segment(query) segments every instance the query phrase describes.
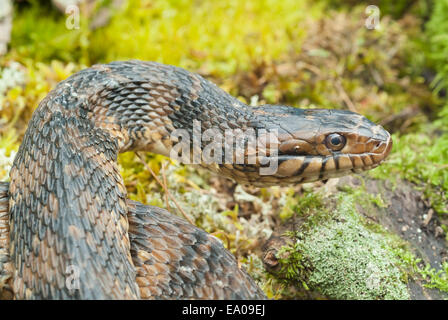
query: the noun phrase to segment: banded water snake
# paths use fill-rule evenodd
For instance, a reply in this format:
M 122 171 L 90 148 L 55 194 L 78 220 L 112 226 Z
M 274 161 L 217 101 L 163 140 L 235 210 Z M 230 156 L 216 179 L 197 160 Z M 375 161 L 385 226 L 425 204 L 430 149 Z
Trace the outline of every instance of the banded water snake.
M 235 154 L 231 154 L 230 161 L 225 161 L 225 152 L 214 162 L 200 161 L 201 166 L 242 183 L 260 186 L 293 184 L 318 180 L 374 168 L 381 163 L 390 151 L 392 143 L 389 133 L 360 115 L 348 111 L 315 109 L 305 110 L 282 106 L 249 107 L 197 74 L 172 66 L 134 60 L 94 66 L 79 72 L 58 84 L 41 102 L 32 117 L 10 172 L 10 183 L 0 186 L 0 282 L 4 296 L 20 299 L 118 299 L 157 298 L 261 299 L 266 296 L 216 238 L 159 208 L 143 205 L 129 200 L 116 162 L 118 153 L 131 150 L 151 151 L 169 156 L 177 141 L 172 134 L 178 129 L 193 137 L 196 123 L 202 133 L 212 128 L 218 134 L 227 130 L 252 129 L 259 137 L 261 132 L 276 132 L 276 142 L 264 140 L 253 149 L 244 149 L 244 163 L 235 163 Z M 276 170 L 269 174 L 260 174 L 261 162 L 248 163 L 251 152 L 260 153 L 276 161 Z M 72 266 L 78 270 L 79 288 L 67 286 L 67 272 Z M 199 141 L 199 148 L 206 148 L 205 141 Z M 269 148 L 275 145 L 275 153 L 270 154 Z M 194 154 L 194 142 L 188 151 Z

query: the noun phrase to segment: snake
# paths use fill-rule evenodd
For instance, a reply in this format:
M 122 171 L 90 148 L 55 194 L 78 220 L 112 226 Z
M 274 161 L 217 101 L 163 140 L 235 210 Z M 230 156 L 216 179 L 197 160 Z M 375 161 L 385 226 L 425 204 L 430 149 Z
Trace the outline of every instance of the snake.
M 266 299 L 265 295 L 256 282 L 217 238 L 164 209 L 129 200 L 117 160 L 118 154 L 127 151 L 147 151 L 168 156 L 178 155 L 180 142 L 187 148 L 186 155 L 209 148 L 205 138 L 194 143 L 195 132 L 213 130 L 211 137 L 225 137 L 226 131 L 254 132 L 261 143 L 249 148 L 250 135 L 225 144 L 221 148 L 243 143 L 242 161 L 236 161 L 236 147 L 229 157 L 215 147 L 211 159 L 201 158 L 195 165 L 242 184 L 263 187 L 276 185 L 284 186 L 327 179 L 374 168 L 384 161 L 392 147 L 391 135 L 381 126 L 354 112 L 334 109 L 303 109 L 280 105 L 249 106 L 198 74 L 174 66 L 139 60 L 128 60 L 94 65 L 78 72 L 60 82 L 39 104 L 32 116 L 10 170 L 9 182 L 0 183 L 0 290 L 2 298 L 27 299 Z M 275 170 L 262 174 L 260 169 L 268 167 L 266 159 L 275 160 Z M 262 155 L 253 161 L 248 158 L 255 153 Z M 275 132 L 275 139 L 266 139 L 269 132 Z

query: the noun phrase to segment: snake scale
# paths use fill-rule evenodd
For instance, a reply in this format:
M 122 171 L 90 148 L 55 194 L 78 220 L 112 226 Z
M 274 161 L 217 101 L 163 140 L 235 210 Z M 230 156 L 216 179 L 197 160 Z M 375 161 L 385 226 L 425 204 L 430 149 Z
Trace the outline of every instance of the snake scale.
M 129 200 L 117 163 L 117 153 L 133 150 L 149 151 L 169 156 L 176 142 L 171 133 L 180 128 L 194 135 L 194 122 L 199 121 L 202 131 L 212 127 L 220 132 L 230 129 L 252 129 L 256 132 L 275 129 L 278 134 L 276 159 L 277 171 L 267 175 L 258 173 L 262 163 L 201 162 L 199 165 L 238 182 L 257 186 L 284 185 L 320 180 L 373 168 L 379 165 L 389 153 L 392 143 L 389 133 L 360 115 L 348 111 L 317 109 L 306 110 L 276 105 L 249 107 L 200 76 L 177 67 L 151 62 L 132 60 L 92 66 L 73 75 L 58 84 L 41 102 L 33 114 L 10 172 L 10 182 L 0 184 L 0 290 L 3 298 L 34 299 L 265 299 L 264 293 L 215 237 L 162 209 Z M 77 270 L 77 287 L 70 286 L 68 278 L 73 267 Z

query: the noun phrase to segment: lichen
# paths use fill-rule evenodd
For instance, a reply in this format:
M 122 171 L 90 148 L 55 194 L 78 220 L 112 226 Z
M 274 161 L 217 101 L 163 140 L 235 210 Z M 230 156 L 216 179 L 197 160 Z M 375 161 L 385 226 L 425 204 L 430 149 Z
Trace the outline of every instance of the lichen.
M 392 253 L 390 241 L 382 234 L 372 232 L 364 226 L 358 213 L 354 208 L 355 204 L 354 199 L 345 195 L 340 197 L 340 201 L 336 209 L 335 218 L 313 230 L 304 242 L 304 252 L 313 265 L 313 271 L 309 277 L 307 282 L 310 287 L 315 287 L 324 294 L 332 298 L 349 299 L 409 299 L 409 294 L 403 279 L 403 275 L 398 266 L 397 257 Z
M 404 273 L 400 267 L 399 257 L 395 253 L 396 244 L 385 232 L 378 232 L 370 228 L 356 209 L 356 205 L 362 202 L 360 198 L 365 193 L 353 193 L 349 191 L 343 191 L 330 200 L 336 202 L 334 209 L 327 208 L 313 209 L 309 217 L 294 235 L 294 244 L 282 248 L 277 255 L 282 266 L 279 277 L 285 279 L 287 284 L 298 286 L 305 290 L 317 291 L 324 296 L 335 299 L 409 299 Z

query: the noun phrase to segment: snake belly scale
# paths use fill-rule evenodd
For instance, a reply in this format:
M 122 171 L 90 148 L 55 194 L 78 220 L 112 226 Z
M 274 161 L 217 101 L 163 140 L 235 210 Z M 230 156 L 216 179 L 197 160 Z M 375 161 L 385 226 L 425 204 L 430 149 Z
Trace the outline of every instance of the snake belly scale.
M 249 107 L 200 76 L 180 68 L 157 63 L 132 60 L 94 66 L 83 70 L 62 81 L 41 102 L 32 117 L 10 172 L 10 182 L 0 185 L 0 288 L 3 296 L 19 299 L 203 299 L 265 299 L 262 291 L 217 239 L 160 208 L 148 206 L 129 200 L 116 162 L 118 153 L 133 150 L 149 151 L 169 156 L 174 143 L 170 136 L 175 129 L 183 129 L 192 134 L 194 120 L 200 121 L 202 129 L 215 128 L 222 130 L 239 128 L 278 129 L 278 170 L 270 175 L 258 175 L 259 163 L 243 165 L 200 163 L 206 168 L 242 183 L 260 186 L 292 184 L 318 180 L 374 168 L 384 160 L 391 148 L 392 142 L 387 131 L 354 112 L 331 110 L 305 110 L 281 106 Z M 79 287 L 67 286 L 67 270 L 78 269 Z

